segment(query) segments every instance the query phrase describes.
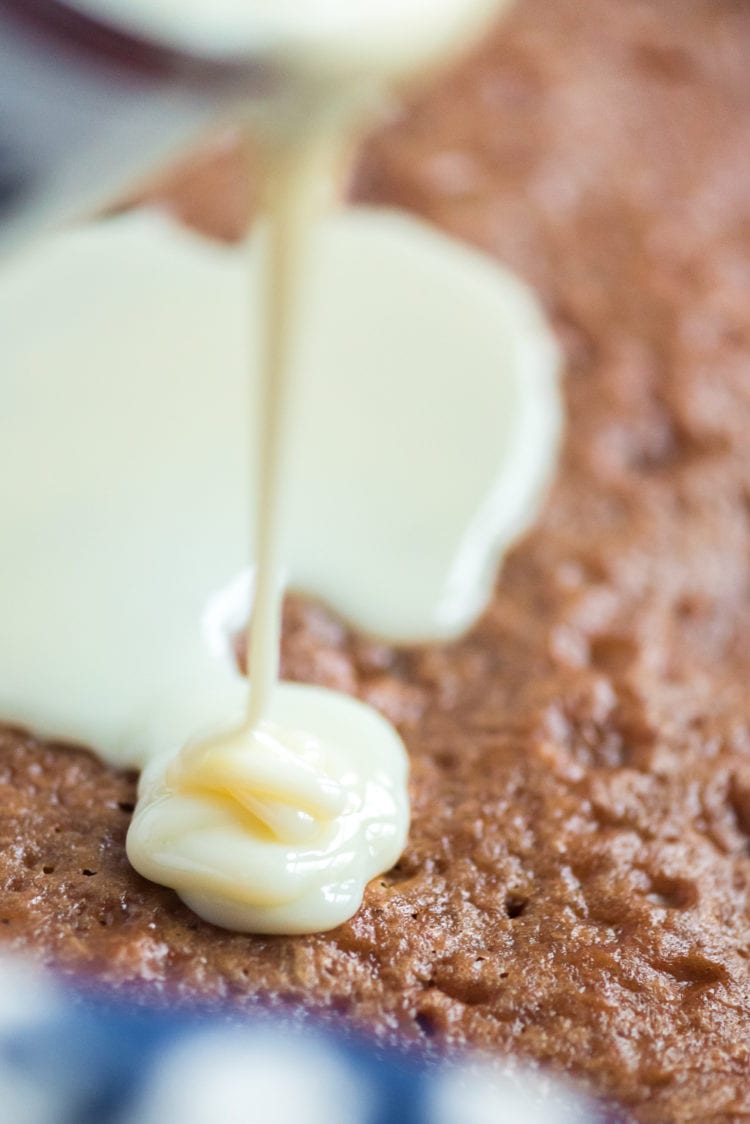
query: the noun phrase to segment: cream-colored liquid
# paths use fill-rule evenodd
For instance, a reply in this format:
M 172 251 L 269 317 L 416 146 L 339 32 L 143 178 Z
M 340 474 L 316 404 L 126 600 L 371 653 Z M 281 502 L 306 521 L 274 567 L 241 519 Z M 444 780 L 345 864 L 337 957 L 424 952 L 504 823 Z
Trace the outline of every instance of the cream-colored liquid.
M 4 395 L 0 447 L 0 712 L 6 719 L 61 739 L 92 745 L 113 763 L 169 767 L 179 748 L 214 731 L 243 725 L 248 686 L 237 670 L 231 641 L 247 620 L 254 582 L 246 560 L 256 555 L 248 522 L 257 488 L 247 478 L 247 454 L 254 426 L 248 414 L 247 307 L 252 307 L 251 369 L 258 372 L 264 231 L 252 240 L 250 285 L 244 252 L 212 246 L 154 216 L 130 215 L 62 236 L 0 273 L 0 331 Z M 301 307 L 294 358 L 281 533 L 286 584 L 321 598 L 362 630 L 397 639 L 443 639 L 468 627 L 487 599 L 500 554 L 533 517 L 553 463 L 559 419 L 555 349 L 533 296 L 499 267 L 403 215 L 362 209 L 327 219 L 313 235 L 309 283 Z M 394 741 L 390 767 L 403 778 L 405 760 Z M 251 379 L 251 414 L 258 419 L 257 379 Z M 173 862 L 184 834 L 183 825 L 174 839 Z
M 274 691 L 265 718 L 251 729 L 217 738 L 175 758 L 174 752 L 148 763 L 141 779 L 139 801 L 128 839 L 129 859 L 144 876 L 177 888 L 184 901 L 200 915 L 228 928 L 255 932 L 300 933 L 332 928 L 357 910 L 366 882 L 395 862 L 403 848 L 409 813 L 406 791 L 407 762 L 400 740 L 388 723 L 368 707 L 336 692 L 284 683 Z
M 248 931 L 296 933 L 327 929 L 348 918 L 359 905 L 366 881 L 395 862 L 405 843 L 409 819 L 406 752 L 394 730 L 368 708 L 333 692 L 278 684 L 283 586 L 281 535 L 281 508 L 296 320 L 304 275 L 308 237 L 322 206 L 322 190 L 333 178 L 357 104 L 355 97 L 342 101 L 310 82 L 304 120 L 297 109 L 266 132 L 264 146 L 267 233 L 261 270 L 264 283 L 262 351 L 255 438 L 257 478 L 255 589 L 247 636 L 249 700 L 243 724 L 149 764 L 141 778 L 138 807 L 128 835 L 128 856 L 143 875 L 175 887 L 195 912 L 221 926 Z
M 44 449 L 45 459 L 1 498 L 9 549 L 0 588 L 0 714 L 54 735 L 95 745 L 111 758 L 145 765 L 127 846 L 132 863 L 145 875 L 172 887 L 202 916 L 226 927 L 263 932 L 300 932 L 331 928 L 356 911 L 367 880 L 394 863 L 404 844 L 408 823 L 406 752 L 394 730 L 370 709 L 337 693 L 277 682 L 281 599 L 285 582 L 317 595 L 367 630 L 397 641 L 454 636 L 475 618 L 487 598 L 499 555 L 532 517 L 553 462 L 559 421 L 555 350 L 535 302 L 519 283 L 484 259 L 403 217 L 364 210 L 314 224 L 352 126 L 372 92 L 350 43 L 351 76 L 331 96 L 326 51 L 307 50 L 288 98 L 262 121 L 267 168 L 267 224 L 250 243 L 250 288 L 241 259 L 146 218 L 133 217 L 54 242 L 0 280 L 11 411 L 3 448 L 10 475 L 28 447 Z M 254 585 L 248 638 L 249 694 L 232 661 L 232 633 L 248 615 L 249 585 Z M 59 323 L 48 326 L 48 355 L 33 329 L 37 309 L 53 306 Z M 250 427 L 248 432 L 246 349 L 238 344 L 250 297 Z M 243 450 L 252 448 L 255 503 L 249 501 Z M 254 551 L 241 531 L 254 510 Z M 243 559 L 257 558 L 252 584 L 242 575 Z M 490 9 L 477 1 L 472 19 Z
M 266 235 L 263 305 L 263 353 L 260 365 L 260 401 L 253 452 L 257 458 L 256 577 L 252 614 L 248 625 L 247 644 L 250 691 L 246 730 L 248 734 L 266 717 L 278 678 L 282 601 L 281 500 L 291 386 L 296 314 L 305 275 L 305 262 L 311 230 L 330 201 L 327 197 L 358 105 L 354 97 L 344 100 L 311 82 L 308 87 L 307 110 L 302 116 L 297 106 L 278 108 L 285 118 L 265 125 L 261 149 L 264 159 Z

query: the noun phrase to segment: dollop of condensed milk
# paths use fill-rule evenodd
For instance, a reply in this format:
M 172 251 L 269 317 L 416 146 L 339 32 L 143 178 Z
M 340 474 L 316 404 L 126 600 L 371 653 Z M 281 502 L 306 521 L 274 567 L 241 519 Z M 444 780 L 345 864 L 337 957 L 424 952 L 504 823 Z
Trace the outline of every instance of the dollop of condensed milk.
M 266 150 L 268 222 L 254 231 L 248 255 L 211 246 L 151 215 L 132 215 L 61 236 L 0 274 L 0 331 L 6 406 L 0 426 L 0 501 L 4 546 L 0 564 L 0 715 L 55 737 L 93 745 L 109 760 L 143 767 L 138 803 L 128 837 L 128 856 L 141 874 L 174 888 L 200 916 L 231 929 L 292 934 L 333 928 L 356 912 L 367 881 L 397 860 L 408 832 L 407 757 L 399 736 L 374 710 L 335 692 L 278 681 L 281 595 L 286 585 L 320 597 L 356 626 L 396 642 L 455 637 L 475 619 L 489 595 L 500 554 L 532 520 L 554 462 L 560 420 L 556 348 L 533 296 L 503 269 L 406 216 L 364 208 L 312 222 L 363 103 L 361 80 L 400 72 L 430 62 L 485 22 L 498 0 L 442 0 L 427 12 L 417 3 L 318 0 L 306 5 L 276 2 L 237 5 L 266 51 L 295 73 L 298 92 L 260 124 Z M 249 690 L 234 661 L 233 640 L 251 606 Z M 203 25 L 205 4 L 179 4 L 179 24 L 186 34 Z M 429 32 L 420 48 L 418 8 Z M 167 20 L 169 4 L 147 8 Z

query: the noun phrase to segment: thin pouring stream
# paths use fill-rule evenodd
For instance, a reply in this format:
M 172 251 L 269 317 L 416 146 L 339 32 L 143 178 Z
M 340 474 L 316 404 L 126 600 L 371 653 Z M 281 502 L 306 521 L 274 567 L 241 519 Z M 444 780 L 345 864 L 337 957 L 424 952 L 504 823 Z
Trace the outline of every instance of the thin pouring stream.
M 267 154 L 266 209 L 269 224 L 265 266 L 266 338 L 260 380 L 259 431 L 257 435 L 257 535 L 254 601 L 247 632 L 248 673 L 250 682 L 246 730 L 250 732 L 267 714 L 273 689 L 278 679 L 283 594 L 280 547 L 281 460 L 284 455 L 284 426 L 290 374 L 290 350 L 293 345 L 294 306 L 303 271 L 303 260 L 313 205 L 309 177 L 304 171 L 310 155 L 293 144 Z
M 343 147 L 343 129 L 332 127 L 325 103 L 307 119 L 294 118 L 287 128 L 277 126 L 263 143 L 265 212 L 268 228 L 264 268 L 265 336 L 260 376 L 259 429 L 257 435 L 257 474 L 256 559 L 254 599 L 247 632 L 247 661 L 250 686 L 246 729 L 251 730 L 267 715 L 274 687 L 278 680 L 283 592 L 283 571 L 280 537 L 283 465 L 293 349 L 295 345 L 298 301 L 305 274 L 305 261 L 312 227 L 328 202 L 323 190 L 330 185 L 330 174 Z

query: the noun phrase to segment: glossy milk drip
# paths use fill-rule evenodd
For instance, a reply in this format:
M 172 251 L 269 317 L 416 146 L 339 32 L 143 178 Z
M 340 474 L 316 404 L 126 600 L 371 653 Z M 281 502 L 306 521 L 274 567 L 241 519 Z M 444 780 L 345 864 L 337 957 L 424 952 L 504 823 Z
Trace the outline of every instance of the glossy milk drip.
M 356 94 L 342 101 L 310 82 L 303 114 L 297 106 L 267 133 L 263 147 L 266 169 L 266 216 L 264 334 L 256 444 L 258 450 L 255 587 L 247 641 L 249 695 L 246 719 L 240 727 L 183 748 L 177 757 L 146 771 L 128 840 L 128 858 L 142 874 L 175 887 L 187 904 L 203 917 L 225 927 L 260 932 L 305 932 L 332 928 L 358 909 L 366 881 L 394 863 L 405 844 L 409 820 L 406 752 L 394 730 L 369 708 L 331 691 L 279 684 L 279 661 L 283 588 L 281 514 L 297 306 L 304 281 L 308 238 L 348 136 L 348 123 L 358 108 Z

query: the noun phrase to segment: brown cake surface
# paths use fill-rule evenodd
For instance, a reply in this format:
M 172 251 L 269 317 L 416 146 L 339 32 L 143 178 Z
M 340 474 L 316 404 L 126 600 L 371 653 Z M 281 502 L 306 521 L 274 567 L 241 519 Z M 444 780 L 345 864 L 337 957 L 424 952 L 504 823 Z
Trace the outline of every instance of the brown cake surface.
M 207 996 L 247 1006 L 259 999 L 327 1009 L 366 1025 L 382 1039 L 413 1038 L 507 1052 L 573 1075 L 641 1121 L 750 1120 L 750 122 L 750 7 L 738 0 L 524 0 L 479 55 L 414 102 L 370 143 L 356 176 L 359 196 L 409 207 L 509 263 L 539 289 L 566 349 L 569 428 L 560 474 L 537 528 L 508 558 L 492 606 L 470 636 L 456 645 L 399 653 L 352 636 L 321 609 L 291 600 L 286 610 L 284 674 L 352 691 L 396 721 L 412 755 L 413 829 L 398 867 L 370 885 L 358 916 L 329 935 L 270 939 L 225 933 L 199 921 L 168 891 L 144 882 L 129 868 L 122 848 L 136 785 L 83 752 L 63 750 L 12 732 L 0 734 L 0 939 L 70 974 L 82 971 L 111 986 L 137 985 L 148 998 Z M 238 227 L 239 174 L 230 158 L 187 174 L 174 201 L 183 214 L 225 236 Z

